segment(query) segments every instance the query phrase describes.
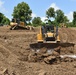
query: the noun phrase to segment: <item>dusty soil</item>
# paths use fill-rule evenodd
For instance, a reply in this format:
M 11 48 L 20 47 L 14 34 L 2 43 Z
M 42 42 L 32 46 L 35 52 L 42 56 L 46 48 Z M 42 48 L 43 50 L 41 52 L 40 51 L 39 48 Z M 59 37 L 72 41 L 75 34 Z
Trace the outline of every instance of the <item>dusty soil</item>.
M 46 49 L 44 48 L 41 50 L 45 49 L 44 50 L 37 54 L 32 52 L 30 47 L 29 44 L 37 42 L 36 41 L 36 34 L 38 33 L 39 29 L 37 28 L 36 27 L 34 31 L 22 30 L 9 30 L 9 27 L 0 27 L 0 75 L 76 75 L 76 59 L 68 58 L 66 58 L 62 60 L 59 59 L 58 55 L 63 54 L 76 54 L 76 46 L 75 44 L 74 49 L 71 49 L 71 47 L 65 49 L 67 50 L 62 49 L 64 48 L 60 49 L 60 51 L 60 52 L 58 51 L 59 49 L 56 49 L 57 51 L 54 52 L 53 55 L 52 55 L 48 57 L 43 59 L 42 54 L 39 54 L 42 53 L 43 53 L 43 56 L 47 56 L 46 51 Z M 61 28 L 59 29 L 59 33 L 61 41 L 62 42 L 68 42 L 76 44 L 76 30 L 75 28 Z M 56 59 L 55 63 L 51 64 L 45 64 L 47 63 L 46 60 L 49 59 L 47 60 L 52 59 L 50 60 Z M 40 61 L 37 62 L 37 60 L 31 60 L 35 62 L 27 61 L 31 58 L 30 57 L 30 55 L 34 55 L 34 57 L 31 57 L 32 58 L 40 60 Z M 43 62 L 42 60 L 41 62 L 41 59 L 45 61 Z M 69 51 L 70 50 L 72 51 Z

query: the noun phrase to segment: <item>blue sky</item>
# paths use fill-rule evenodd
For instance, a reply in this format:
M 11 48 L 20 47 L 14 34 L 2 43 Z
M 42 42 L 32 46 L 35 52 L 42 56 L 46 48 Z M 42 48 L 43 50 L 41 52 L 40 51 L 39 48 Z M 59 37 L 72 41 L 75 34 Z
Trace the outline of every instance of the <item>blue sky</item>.
M 76 11 L 76 0 L 0 0 L 0 12 L 1 12 L 10 19 L 12 18 L 12 15 L 11 15 L 13 12 L 14 6 L 15 6 L 19 3 L 23 1 L 27 3 L 30 7 L 31 8 L 33 13 L 32 12 L 32 17 L 37 17 L 38 16 L 42 18 L 40 19 L 44 20 L 46 17 L 45 18 L 46 14 L 45 16 L 46 11 L 49 7 L 53 7 L 56 9 L 54 10 L 61 9 L 63 11 L 70 21 L 73 19 L 73 11 Z

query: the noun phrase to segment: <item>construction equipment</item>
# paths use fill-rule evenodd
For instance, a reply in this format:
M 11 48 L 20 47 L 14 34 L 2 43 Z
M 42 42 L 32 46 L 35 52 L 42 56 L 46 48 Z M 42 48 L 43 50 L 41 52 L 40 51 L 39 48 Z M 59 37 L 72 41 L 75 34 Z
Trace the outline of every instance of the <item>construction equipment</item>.
M 14 30 L 21 29 L 25 29 L 29 30 L 32 29 L 31 26 L 26 25 L 24 22 L 20 21 L 20 19 L 13 18 L 10 24 L 11 28 L 10 26 L 10 30 Z
M 56 43 L 61 41 L 60 40 L 58 33 L 58 27 L 54 28 L 56 27 L 49 25 L 45 26 L 42 26 L 40 29 L 40 33 L 37 35 L 37 39 L 38 43 L 48 42 L 52 43 Z
M 66 43 L 61 43 L 60 37 L 58 31 L 58 27 L 59 26 L 55 27 L 52 25 L 47 25 L 45 26 L 41 26 L 40 28 L 40 32 L 41 33 L 37 34 L 37 43 L 30 44 L 30 47 L 33 49 L 31 50 L 40 51 L 40 49 L 44 47 L 47 48 L 47 52 L 49 52 L 50 50 L 50 52 L 54 50 L 56 48 L 60 48 L 64 49 L 64 47 L 66 51 L 67 49 L 67 47 L 71 47 L 70 50 L 72 48 L 73 51 L 74 45 L 73 43 L 64 42 Z
M 60 27 L 63 28 L 67 28 L 66 24 L 64 23 L 60 23 Z

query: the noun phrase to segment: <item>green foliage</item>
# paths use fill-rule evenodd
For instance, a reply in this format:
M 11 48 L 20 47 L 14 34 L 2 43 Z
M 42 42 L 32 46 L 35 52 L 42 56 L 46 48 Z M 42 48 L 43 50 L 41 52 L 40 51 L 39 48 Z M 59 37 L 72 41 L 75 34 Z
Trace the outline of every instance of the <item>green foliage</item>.
M 68 18 L 66 17 L 68 16 L 64 16 L 64 23 L 65 23 L 69 22 Z
M 32 21 L 33 26 L 37 26 L 41 25 L 42 22 L 40 17 L 34 17 L 34 19 Z
M 46 16 L 48 19 L 52 17 L 54 18 L 55 17 L 55 13 L 54 8 L 50 7 L 46 12 Z
M 64 21 L 64 14 L 62 10 L 57 10 L 56 13 L 55 19 L 58 24 L 61 23 L 65 22 Z
M 74 27 L 73 22 L 70 22 L 66 24 L 68 28 L 69 27 Z
M 31 22 L 28 22 L 27 25 L 32 25 Z
M 73 22 L 67 22 L 69 23 L 65 23 L 66 27 L 76 27 L 76 25 L 73 24 Z
M 4 16 L 4 14 L 0 13 L 0 23 L 1 23 Z
M 70 21 L 68 19 L 67 16 L 65 16 L 63 11 L 61 10 L 59 10 L 55 11 L 54 8 L 50 7 L 46 12 L 46 15 L 48 19 L 48 23 L 49 25 L 54 24 L 55 25 L 59 25 L 59 23 L 66 23 Z M 56 19 L 53 21 L 51 21 L 51 17 L 52 18 Z
M 10 24 L 10 20 L 3 15 L 5 14 L 0 13 L 0 23 L 1 25 L 5 25 Z
M 46 16 L 48 19 L 48 23 L 49 25 L 53 23 L 52 22 L 51 19 L 54 18 L 55 18 L 55 12 L 54 8 L 50 7 L 46 12 Z
M 44 26 L 47 24 L 43 22 L 42 21 L 41 25 Z
M 4 25 L 10 24 L 10 20 L 8 18 L 4 17 L 2 21 L 2 24 L 6 24 Z
M 12 13 L 13 18 L 18 18 L 22 21 L 26 22 L 26 23 L 31 20 L 31 15 L 32 11 L 27 3 L 23 2 L 20 3 L 16 6 L 14 7 L 13 14 Z
M 73 14 L 73 24 L 76 25 L 76 11 L 74 11 Z

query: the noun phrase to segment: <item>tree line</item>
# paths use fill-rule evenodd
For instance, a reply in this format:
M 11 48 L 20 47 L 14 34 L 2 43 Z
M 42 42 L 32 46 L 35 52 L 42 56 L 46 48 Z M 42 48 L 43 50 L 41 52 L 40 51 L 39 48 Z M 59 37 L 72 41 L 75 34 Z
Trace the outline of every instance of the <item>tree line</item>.
M 32 15 L 32 11 L 29 6 L 26 2 L 20 2 L 22 3 L 18 3 L 16 7 L 15 5 L 12 15 L 14 19 L 15 18 L 21 19 L 19 20 L 24 22 L 28 25 L 36 26 L 45 25 L 47 22 L 47 24 L 52 25 L 53 24 L 54 25 L 58 25 L 58 26 L 62 23 L 66 24 L 68 27 L 76 27 L 76 11 L 73 12 L 73 20 L 71 23 L 69 20 L 62 10 L 59 9 L 55 11 L 55 9 L 51 7 L 48 9 L 47 9 L 45 14 L 47 15 L 45 16 L 47 19 L 46 18 L 44 23 L 41 19 L 41 17 L 36 17 L 32 18 L 31 15 Z M 4 24 L 3 25 L 5 24 L 6 25 L 10 24 L 10 20 L 6 17 L 5 17 L 3 13 L 0 13 L 0 25 Z
M 4 15 L 3 13 L 0 13 L 0 26 L 6 25 L 10 24 L 10 20 L 5 16 Z

